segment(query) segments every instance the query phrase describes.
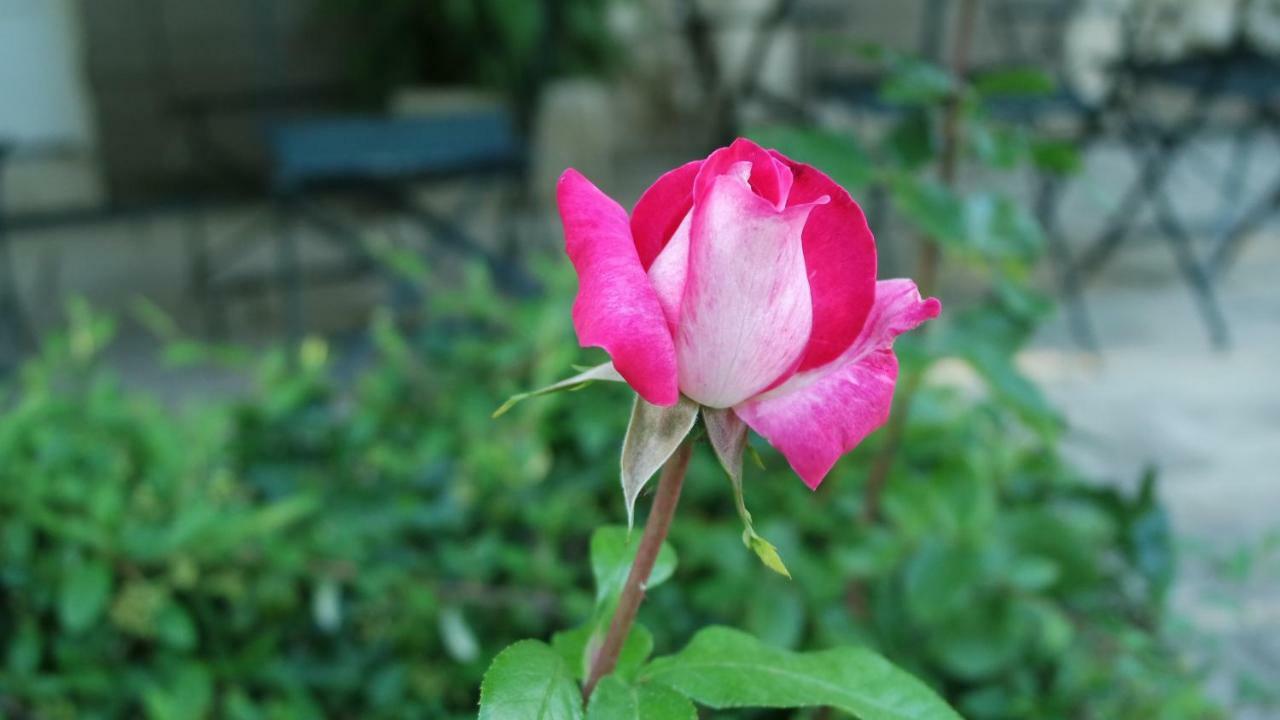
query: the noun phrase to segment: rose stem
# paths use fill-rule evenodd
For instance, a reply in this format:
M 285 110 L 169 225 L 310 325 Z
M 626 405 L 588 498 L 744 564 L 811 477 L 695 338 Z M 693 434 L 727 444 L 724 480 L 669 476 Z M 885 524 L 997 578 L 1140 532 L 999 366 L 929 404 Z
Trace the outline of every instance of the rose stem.
M 584 700 L 588 699 L 599 680 L 613 671 L 645 593 L 645 587 L 673 519 L 692 450 L 691 441 L 685 440 L 663 466 L 654 499 L 635 558 L 626 580 L 604 642 L 594 657 L 583 691 Z
M 891 415 L 886 432 L 886 441 L 876 456 L 868 477 L 863 508 L 863 520 L 869 524 L 875 522 L 879 517 L 881 495 L 901 443 L 912 401 L 921 384 L 923 374 L 916 372 L 905 377 L 895 412 Z M 961 122 L 962 100 L 961 90 L 957 87 L 946 106 L 942 131 L 942 146 L 940 151 L 939 176 L 943 184 L 949 187 L 955 185 L 961 146 Z M 977 12 L 978 0 L 960 0 L 959 20 L 953 30 L 952 52 L 949 63 L 951 75 L 958 83 L 962 83 L 967 72 Z M 935 292 L 941 259 L 939 245 L 935 242 L 926 238 L 920 255 L 916 276 L 921 295 L 927 297 Z

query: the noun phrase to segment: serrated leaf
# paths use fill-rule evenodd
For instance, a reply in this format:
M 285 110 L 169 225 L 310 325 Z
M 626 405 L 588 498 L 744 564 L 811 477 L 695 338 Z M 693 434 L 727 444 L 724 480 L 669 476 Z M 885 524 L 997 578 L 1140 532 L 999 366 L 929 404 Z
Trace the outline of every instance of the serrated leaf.
M 696 422 L 699 405 L 682 396 L 675 406 L 665 407 L 653 405 L 637 396 L 623 446 L 621 462 L 621 483 L 623 488 L 629 527 L 634 525 L 634 504 L 641 490 L 652 476 L 671 456 L 683 441 Z
M 540 389 L 511 396 L 498 408 L 492 414 L 492 418 L 500 417 L 521 401 L 530 398 L 567 390 L 573 390 L 595 381 L 625 382 L 622 377 L 613 366 L 612 362 L 608 362 L 585 370 L 576 375 Z
M 106 606 L 111 592 L 112 576 L 110 567 L 104 562 L 94 558 L 74 562 L 66 571 L 59 592 L 59 617 L 63 626 L 70 632 L 78 632 L 88 628 L 98 619 Z
M 629 573 L 640 543 L 641 536 L 619 526 L 602 526 L 593 533 L 590 545 L 591 564 L 597 587 L 597 605 L 605 605 L 618 597 Z M 660 549 L 645 587 L 651 590 L 666 581 L 673 574 L 677 564 L 676 551 L 665 541 Z
M 579 720 L 584 717 L 580 693 L 567 664 L 552 648 L 541 642 L 533 640 L 524 640 L 509 646 L 496 657 L 486 672 L 481 684 L 479 720 Z
M 594 654 L 603 642 L 611 615 L 606 614 L 577 628 L 557 633 L 552 638 L 552 647 L 568 664 L 577 680 L 583 680 L 587 677 Z M 654 643 L 652 633 L 642 625 L 635 623 L 632 627 L 620 651 L 614 673 L 622 677 L 630 677 L 642 666 L 652 652 Z
M 587 713 L 587 720 L 697 720 L 697 708 L 686 698 L 665 686 L 649 684 L 630 685 L 611 674 L 602 680 L 592 694 Z
M 787 708 L 830 706 L 866 720 L 959 720 L 960 716 L 928 687 L 877 654 L 863 648 L 849 647 L 810 653 L 797 653 L 770 647 L 744 632 L 722 627 L 712 627 L 700 631 L 682 652 L 653 661 L 641 674 L 640 681 L 666 685 L 698 703 L 716 709 L 744 707 Z

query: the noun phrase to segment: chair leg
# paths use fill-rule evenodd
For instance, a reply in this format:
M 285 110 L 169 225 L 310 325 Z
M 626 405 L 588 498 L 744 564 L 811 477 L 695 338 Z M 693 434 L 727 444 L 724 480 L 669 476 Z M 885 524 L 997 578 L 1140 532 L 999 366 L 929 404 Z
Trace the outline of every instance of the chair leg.
M 210 241 L 204 208 L 197 202 L 188 207 L 185 238 L 188 258 L 189 284 L 193 298 L 198 306 L 202 317 L 203 331 L 207 337 L 217 340 L 225 340 L 228 334 L 226 311 L 217 290 L 212 281 L 212 267 Z
M 283 200 L 276 203 L 277 275 L 283 305 L 286 337 L 291 344 L 297 344 L 301 339 L 305 331 L 305 314 L 303 304 L 303 287 L 297 237 L 296 209 L 292 201 Z
M 1230 345 L 1228 326 L 1220 305 L 1212 277 L 1207 266 L 1196 257 L 1192 238 L 1175 215 L 1165 195 L 1160 191 L 1155 204 L 1156 216 L 1163 235 L 1169 243 L 1179 270 L 1190 285 L 1209 332 L 1211 342 L 1215 348 L 1222 350 L 1228 349 Z

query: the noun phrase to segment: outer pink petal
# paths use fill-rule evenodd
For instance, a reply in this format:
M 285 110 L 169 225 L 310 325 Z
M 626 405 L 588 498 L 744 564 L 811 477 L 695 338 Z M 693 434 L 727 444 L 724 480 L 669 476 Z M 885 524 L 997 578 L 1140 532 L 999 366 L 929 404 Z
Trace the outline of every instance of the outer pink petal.
M 694 182 L 703 161 L 699 160 L 688 163 L 663 175 L 646 190 L 634 206 L 630 221 L 632 234 L 642 266 L 648 270 L 671 238 L 692 207 Z
M 793 181 L 792 172 L 783 158 L 772 154 L 750 140 L 739 138 L 729 146 L 715 151 L 704 162 L 694 183 L 693 196 L 697 198 L 707 191 L 715 178 L 728 172 L 738 163 L 748 162 L 752 165 L 748 182 L 754 192 L 767 200 L 777 208 L 801 203 L 788 203 Z
M 773 150 L 774 156 L 789 165 L 795 179 L 787 205 L 806 204 L 824 195 L 831 198 L 831 202 L 813 210 L 804 229 L 803 246 L 809 277 L 814 316 L 809 345 L 798 369 L 803 371 L 824 365 L 842 354 L 857 337 L 875 301 L 876 289 L 877 256 L 874 238 L 861 209 L 845 190 L 823 173 L 808 165 L 792 161 Z
M 652 404 L 666 406 L 674 405 L 679 398 L 674 344 L 656 295 L 638 259 L 625 210 L 576 171 L 569 169 L 561 176 L 557 189 L 558 204 L 565 230 L 566 250 L 579 276 L 579 291 L 573 307 L 574 325 L 581 345 L 602 347 L 608 352 L 617 370 L 640 396 Z
M 742 161 L 713 179 L 711 186 L 697 198 L 692 215 L 687 276 L 681 304 L 676 343 L 681 392 L 702 404 L 714 408 L 729 407 L 759 392 L 796 365 L 807 343 L 811 320 L 811 306 L 800 235 L 812 205 L 780 210 L 751 190 L 746 181 L 752 166 Z
M 837 460 L 888 419 L 899 366 L 891 346 L 895 337 L 938 315 L 942 306 L 934 297 L 922 301 L 914 283 L 909 280 L 879 281 L 875 304 L 857 340 L 836 360 L 820 368 L 795 375 L 784 384 L 734 407 L 740 418 L 784 454 L 793 469 L 810 488 L 816 488 Z

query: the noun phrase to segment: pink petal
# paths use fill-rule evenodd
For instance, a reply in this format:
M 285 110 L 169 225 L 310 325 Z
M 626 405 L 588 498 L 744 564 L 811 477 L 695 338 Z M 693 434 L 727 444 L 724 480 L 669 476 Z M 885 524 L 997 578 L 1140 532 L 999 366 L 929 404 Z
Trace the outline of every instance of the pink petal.
M 654 405 L 671 406 L 679 399 L 674 344 L 657 297 L 639 261 L 625 210 L 576 171 L 569 169 L 561 176 L 557 189 L 558 204 L 565 230 L 566 250 L 579 276 L 579 291 L 573 307 L 574 326 L 581 345 L 602 347 L 608 352 L 617 370 L 640 396 Z
M 713 179 L 711 184 L 697 199 L 692 214 L 688 267 L 676 338 L 680 390 L 703 405 L 715 408 L 729 407 L 757 393 L 796 366 L 807 343 L 811 321 L 811 306 L 801 241 L 802 230 L 813 204 L 780 210 L 752 191 L 746 180 L 753 167 L 741 161 Z
M 735 407 L 738 416 L 785 455 L 792 468 L 810 488 L 816 488 L 837 460 L 888 419 L 899 366 L 892 350 L 893 338 L 938 315 L 942 306 L 934 297 L 923 301 L 911 280 L 890 280 L 877 283 L 876 302 L 858 338 L 839 358 L 822 367 L 794 375 L 783 384 Z
M 737 164 L 743 162 L 750 162 L 751 172 L 748 181 L 753 191 L 780 209 L 789 204 L 795 205 L 801 203 L 788 203 L 793 181 L 792 172 L 784 158 L 774 155 L 747 139 L 739 138 L 727 147 L 716 150 L 706 159 L 697 175 L 693 188 L 693 195 L 695 200 L 709 189 L 714 178 L 726 173 Z
M 691 211 L 679 226 L 665 247 L 648 270 L 648 276 L 654 288 L 674 338 L 679 322 L 680 310 L 687 277 L 690 236 L 692 221 Z
M 789 166 L 795 178 L 787 205 L 809 203 L 822 196 L 830 196 L 831 202 L 813 210 L 804 229 L 803 246 L 813 305 L 813 323 L 808 348 L 797 370 L 802 371 L 825 365 L 846 350 L 858 335 L 875 300 L 877 263 L 875 241 L 862 210 L 846 191 L 823 173 L 808 165 L 791 161 L 775 151 L 774 155 Z
M 694 181 L 703 162 L 699 160 L 688 163 L 663 175 L 646 190 L 634 206 L 630 221 L 632 234 L 642 266 L 648 270 L 671 238 L 692 207 Z

